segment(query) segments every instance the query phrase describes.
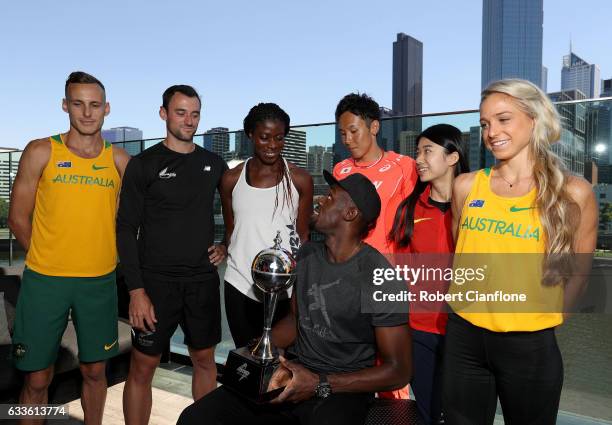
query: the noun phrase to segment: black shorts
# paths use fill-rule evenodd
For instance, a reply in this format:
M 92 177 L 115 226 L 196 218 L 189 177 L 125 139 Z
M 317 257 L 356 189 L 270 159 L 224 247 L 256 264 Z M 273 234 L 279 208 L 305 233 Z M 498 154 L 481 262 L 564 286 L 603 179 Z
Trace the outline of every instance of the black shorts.
M 145 290 L 153 305 L 157 321 L 155 332 L 145 332 L 133 329 L 132 336 L 133 347 L 146 354 L 153 355 L 161 354 L 166 348 L 178 325 L 180 325 L 185 335 L 184 342 L 190 348 L 199 350 L 215 346 L 221 339 L 221 318 L 219 284 L 219 278 L 217 273 L 212 273 L 210 279 L 194 282 L 181 282 L 146 278 L 145 283 Z

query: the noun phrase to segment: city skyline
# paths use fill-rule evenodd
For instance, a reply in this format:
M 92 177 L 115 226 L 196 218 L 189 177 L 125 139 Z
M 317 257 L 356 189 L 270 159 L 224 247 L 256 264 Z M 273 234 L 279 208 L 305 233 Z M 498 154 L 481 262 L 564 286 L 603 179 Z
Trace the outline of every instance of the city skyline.
M 64 81 L 70 71 L 81 68 L 99 77 L 106 86 L 111 110 L 103 128 L 130 125 L 142 129 L 145 138 L 162 137 L 166 130 L 158 115 L 161 94 L 169 85 L 180 82 L 194 85 L 202 95 L 204 107 L 199 132 L 212 127 L 225 127 L 237 131 L 250 107 L 261 101 L 274 101 L 290 113 L 293 125 L 332 122 L 336 102 L 347 92 L 362 91 L 371 95 L 383 106 L 392 107 L 392 43 L 401 31 L 423 42 L 423 113 L 477 109 L 480 89 L 482 1 L 452 2 L 407 3 L 400 1 L 385 2 L 381 9 L 385 19 L 373 19 L 368 2 L 353 1 L 351 19 L 345 17 L 346 5 L 315 2 L 268 7 L 264 5 L 245 3 L 238 14 L 228 6 L 187 1 L 182 5 L 205 25 L 181 25 L 174 37 L 161 29 L 171 26 L 166 19 L 173 10 L 170 6 L 139 0 L 127 3 L 110 0 L 104 8 L 84 2 L 77 7 L 70 1 L 54 4 L 10 3 L 0 18 L 4 55 L 11 60 L 3 69 L 0 84 L 4 101 L 0 107 L 0 125 L 7 146 L 21 148 L 29 140 L 66 130 L 68 122 L 60 107 Z M 612 78 L 612 59 L 605 48 L 612 37 L 612 28 L 606 23 L 612 6 L 608 1 L 585 1 L 579 9 L 570 0 L 546 1 L 544 5 L 544 32 L 543 65 L 548 68 L 548 91 L 560 90 L 560 59 L 566 53 L 570 35 L 576 52 L 600 67 L 602 79 Z M 115 18 L 118 12 L 130 24 L 96 32 L 91 29 Z M 273 31 L 257 26 L 258 19 L 277 23 Z M 240 58 L 240 67 L 224 61 L 223 57 Z M 48 30 L 49 22 L 54 22 L 53 31 Z M 316 21 L 317 31 L 311 31 Z M 232 22 L 231 30 L 225 23 Z

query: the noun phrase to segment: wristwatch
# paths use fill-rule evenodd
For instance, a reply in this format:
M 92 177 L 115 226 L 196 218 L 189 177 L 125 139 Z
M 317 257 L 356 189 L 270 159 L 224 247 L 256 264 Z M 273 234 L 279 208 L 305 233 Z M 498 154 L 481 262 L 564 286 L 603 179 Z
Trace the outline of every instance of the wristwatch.
M 328 381 L 326 374 L 319 374 L 319 382 L 315 389 L 315 393 L 316 397 L 321 398 L 326 398 L 332 393 L 331 388 L 331 386 Z

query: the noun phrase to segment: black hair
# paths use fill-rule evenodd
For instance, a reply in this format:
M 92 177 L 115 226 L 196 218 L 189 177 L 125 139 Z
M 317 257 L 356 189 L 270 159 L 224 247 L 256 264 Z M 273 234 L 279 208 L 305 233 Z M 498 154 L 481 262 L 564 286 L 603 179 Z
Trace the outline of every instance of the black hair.
M 249 139 L 255 130 L 257 125 L 266 121 L 277 121 L 284 124 L 284 134 L 286 137 L 290 130 L 290 117 L 281 107 L 274 103 L 260 103 L 251 108 L 244 120 L 243 125 L 244 131 Z M 278 197 L 279 187 L 278 183 L 282 182 L 284 190 L 285 196 L 282 203 L 288 206 L 293 204 L 293 195 L 291 187 L 291 179 L 288 168 L 285 166 L 285 162 L 281 154 L 279 171 L 277 176 L 276 195 L 273 216 L 276 212 L 279 202 Z
M 461 131 L 452 125 L 444 124 L 438 124 L 425 129 L 417 138 L 417 143 L 422 138 L 426 138 L 444 148 L 446 155 L 450 154 L 454 152 L 458 153 L 459 159 L 455 165 L 454 170 L 454 175 L 456 176 L 462 173 L 469 172 L 468 160 L 466 156 Z M 419 198 L 429 184 L 418 179 L 413 192 L 405 199 L 400 204 L 397 209 L 391 231 L 389 232 L 388 239 L 394 242 L 400 247 L 405 247 L 409 245 L 413 234 L 414 226 L 414 213 L 416 204 Z
M 167 110 L 170 102 L 175 93 L 180 93 L 188 97 L 196 97 L 201 106 L 201 100 L 199 95 L 195 89 L 191 86 L 187 85 L 173 85 L 165 90 L 162 96 L 162 107 Z
M 244 118 L 243 125 L 245 133 L 249 136 L 253 133 L 258 123 L 261 123 L 265 121 L 278 121 L 284 124 L 285 128 L 285 137 L 288 133 L 290 128 L 290 117 L 284 110 L 274 103 L 260 103 L 251 108 L 247 116 Z
M 381 116 L 379 104 L 367 94 L 351 93 L 342 98 L 336 107 L 335 116 L 336 121 L 338 121 L 341 115 L 345 112 L 350 112 L 355 115 L 359 116 L 366 121 L 367 126 L 369 127 L 372 121 L 376 120 L 380 121 Z
M 97 84 L 102 90 L 105 95 L 105 87 L 98 79 L 91 75 L 82 71 L 76 71 L 71 73 L 70 73 L 66 81 L 65 86 L 65 97 L 68 98 L 68 89 L 70 84 Z

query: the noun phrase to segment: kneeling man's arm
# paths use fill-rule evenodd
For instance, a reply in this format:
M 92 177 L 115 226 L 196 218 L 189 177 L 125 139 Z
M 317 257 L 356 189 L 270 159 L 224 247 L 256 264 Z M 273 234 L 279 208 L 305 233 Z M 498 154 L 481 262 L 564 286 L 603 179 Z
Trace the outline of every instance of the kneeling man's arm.
M 412 354 L 410 328 L 406 324 L 392 327 L 377 327 L 375 331 L 379 357 L 382 364 L 351 373 L 329 375 L 328 378 L 333 392 L 371 392 L 388 391 L 404 387 L 410 381 L 412 373 Z
M 379 357 L 382 364 L 351 373 L 333 374 L 327 376 L 332 393 L 347 392 L 374 392 L 394 390 L 403 387 L 410 381 L 412 373 L 412 352 L 410 330 L 407 324 L 390 327 L 377 327 L 375 331 Z M 282 393 L 271 402 L 280 403 L 289 401 L 298 402 L 314 397 L 316 387 L 319 382 L 319 376 L 298 363 L 281 358 L 282 367 L 276 372 L 279 376 L 274 383 L 274 387 L 286 386 Z

